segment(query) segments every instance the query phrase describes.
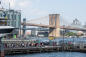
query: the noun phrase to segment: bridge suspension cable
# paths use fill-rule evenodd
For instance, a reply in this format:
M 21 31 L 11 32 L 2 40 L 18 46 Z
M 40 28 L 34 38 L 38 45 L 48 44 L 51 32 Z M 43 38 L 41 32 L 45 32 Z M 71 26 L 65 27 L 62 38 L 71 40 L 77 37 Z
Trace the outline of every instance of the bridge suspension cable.
M 49 16 L 44 16 L 39 18 L 28 20 L 27 23 L 31 23 L 40 24 L 47 24 L 48 26 L 49 22 Z

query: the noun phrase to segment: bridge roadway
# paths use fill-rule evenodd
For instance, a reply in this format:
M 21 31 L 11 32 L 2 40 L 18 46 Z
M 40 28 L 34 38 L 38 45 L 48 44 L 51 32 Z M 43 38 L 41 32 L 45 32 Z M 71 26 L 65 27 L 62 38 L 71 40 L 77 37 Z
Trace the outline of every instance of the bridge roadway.
M 35 26 L 47 28 L 55 28 L 55 26 L 51 25 L 38 24 L 26 23 L 21 23 L 22 25 L 31 26 Z M 85 31 L 86 31 L 86 28 L 80 28 L 68 26 L 60 26 L 60 29 L 65 29 L 72 30 Z M 59 28 L 59 27 L 58 26 L 58 28 Z

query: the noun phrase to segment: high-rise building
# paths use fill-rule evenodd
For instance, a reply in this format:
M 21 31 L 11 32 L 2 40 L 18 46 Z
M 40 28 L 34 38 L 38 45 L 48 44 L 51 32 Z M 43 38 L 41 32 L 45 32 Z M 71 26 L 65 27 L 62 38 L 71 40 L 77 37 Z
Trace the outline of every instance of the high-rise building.
M 6 38 L 15 38 L 12 36 L 16 35 L 17 37 L 19 33 L 18 34 L 20 27 L 21 29 L 21 12 L 16 10 L 10 10 L 12 9 L 8 10 L 10 9 L 5 9 L 1 8 L 0 11 L 0 26 L 10 26 L 18 29 L 15 29 L 12 31 L 13 32 L 7 35 L 10 36 Z
M 4 21 L 0 21 L 0 25 L 2 25 L 11 26 L 16 28 L 20 28 L 21 24 L 21 12 L 19 11 L 6 9 L 0 9 L 0 18 L 2 19 L 6 19 Z

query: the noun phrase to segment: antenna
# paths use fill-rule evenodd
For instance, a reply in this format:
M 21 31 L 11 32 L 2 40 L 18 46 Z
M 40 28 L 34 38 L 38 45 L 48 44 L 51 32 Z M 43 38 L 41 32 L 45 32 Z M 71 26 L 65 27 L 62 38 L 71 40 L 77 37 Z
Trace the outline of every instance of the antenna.
M 9 2 L 9 11 L 10 9 L 10 0 Z

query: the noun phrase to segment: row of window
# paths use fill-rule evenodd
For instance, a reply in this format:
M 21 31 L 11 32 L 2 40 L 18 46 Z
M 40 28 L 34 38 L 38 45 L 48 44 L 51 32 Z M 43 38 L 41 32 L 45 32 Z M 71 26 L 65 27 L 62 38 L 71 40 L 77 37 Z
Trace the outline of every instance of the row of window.
M 21 15 L 12 14 L 8 14 L 8 19 L 14 19 L 12 20 L 17 19 L 21 20 L 19 19 L 21 19 Z
M 0 11 L 0 18 L 7 18 L 11 20 L 9 21 L 7 21 L 7 22 L 9 26 L 18 27 L 22 24 L 20 24 L 21 20 L 21 15 L 18 11 L 16 14 L 13 10 L 13 12 L 6 11 L 2 12 L 4 11 Z
M 7 13 L 1 12 L 0 13 L 0 17 L 8 17 L 8 19 L 21 19 L 21 14 L 19 13 L 13 14 L 15 13 L 11 13 L 5 12 Z

